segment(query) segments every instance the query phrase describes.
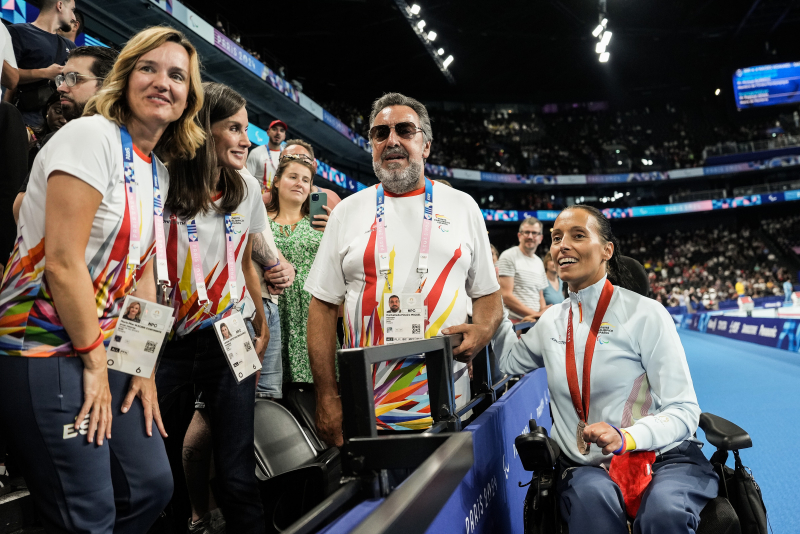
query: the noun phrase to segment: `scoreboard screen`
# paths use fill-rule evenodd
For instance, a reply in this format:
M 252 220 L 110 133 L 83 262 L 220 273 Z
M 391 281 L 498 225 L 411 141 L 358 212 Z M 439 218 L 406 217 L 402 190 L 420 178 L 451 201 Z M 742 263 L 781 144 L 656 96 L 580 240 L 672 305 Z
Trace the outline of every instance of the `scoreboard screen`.
M 791 62 L 778 64 L 757 66 L 737 69 L 733 76 L 734 93 L 737 107 L 741 109 L 746 108 L 795 103 L 800 102 L 800 62 Z

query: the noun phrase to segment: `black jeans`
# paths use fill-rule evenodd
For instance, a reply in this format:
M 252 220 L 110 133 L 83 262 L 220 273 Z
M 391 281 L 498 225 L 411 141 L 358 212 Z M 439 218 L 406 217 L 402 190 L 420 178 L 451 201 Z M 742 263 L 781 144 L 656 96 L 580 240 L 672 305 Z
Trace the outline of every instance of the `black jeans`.
M 183 441 L 194 410 L 194 401 L 201 391 L 210 421 L 217 484 L 215 494 L 225 516 L 228 532 L 247 534 L 260 534 L 264 532 L 264 516 L 255 472 L 254 429 L 255 374 L 237 385 L 212 327 L 173 340 L 167 344 L 156 375 L 160 407 L 169 437 L 165 440 L 176 487 L 173 509 L 176 519 L 188 517 L 188 501 L 181 459 Z

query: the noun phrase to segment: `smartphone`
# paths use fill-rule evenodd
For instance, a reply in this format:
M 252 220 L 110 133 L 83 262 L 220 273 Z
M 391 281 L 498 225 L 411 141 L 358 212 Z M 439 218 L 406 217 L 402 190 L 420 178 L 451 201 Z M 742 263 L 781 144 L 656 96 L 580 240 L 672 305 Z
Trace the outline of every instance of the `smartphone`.
M 310 209 L 309 214 L 311 223 L 313 226 L 316 220 L 314 216 L 318 214 L 323 215 L 328 215 L 327 211 L 323 208 L 327 203 L 327 193 L 321 192 L 312 192 L 310 195 Z

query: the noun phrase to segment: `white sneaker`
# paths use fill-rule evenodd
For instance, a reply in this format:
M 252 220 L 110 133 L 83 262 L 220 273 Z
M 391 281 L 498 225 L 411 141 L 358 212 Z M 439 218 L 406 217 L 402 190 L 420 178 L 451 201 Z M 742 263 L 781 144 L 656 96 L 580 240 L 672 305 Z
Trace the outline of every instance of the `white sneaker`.
M 187 532 L 189 534 L 224 534 L 226 525 L 224 517 L 219 509 L 215 509 L 196 522 L 194 522 L 189 518 Z

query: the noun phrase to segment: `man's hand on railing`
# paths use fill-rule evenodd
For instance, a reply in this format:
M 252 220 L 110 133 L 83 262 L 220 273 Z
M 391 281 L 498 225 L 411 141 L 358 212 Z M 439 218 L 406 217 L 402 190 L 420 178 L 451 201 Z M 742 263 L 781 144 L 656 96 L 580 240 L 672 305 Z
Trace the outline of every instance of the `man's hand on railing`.
M 467 323 L 446 328 L 440 332 L 444 335 L 463 334 L 463 339 L 460 345 L 453 350 L 454 359 L 461 362 L 466 363 L 470 362 L 480 350 L 482 350 L 491 340 L 494 332 L 489 325 L 469 324 L 465 324 Z

